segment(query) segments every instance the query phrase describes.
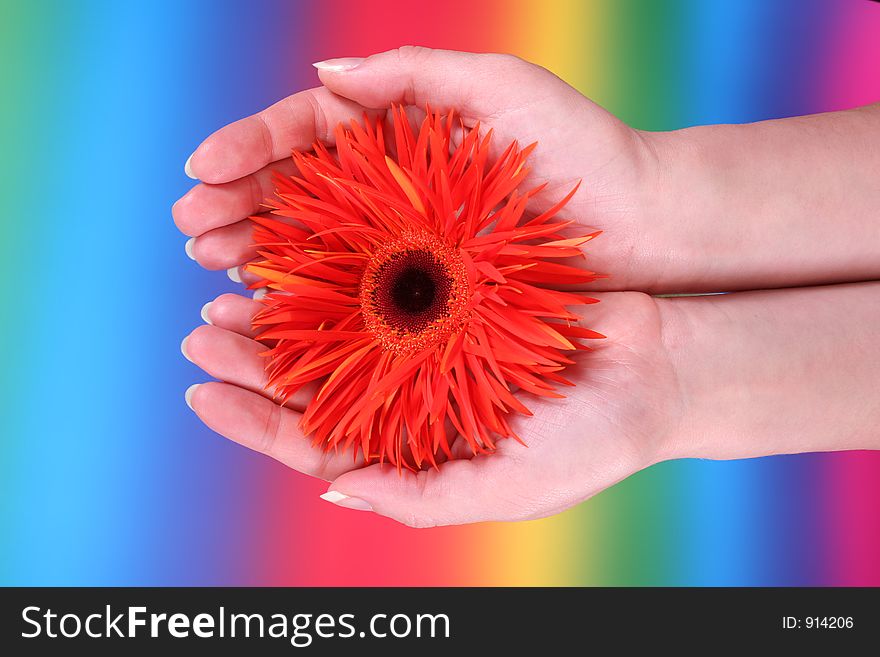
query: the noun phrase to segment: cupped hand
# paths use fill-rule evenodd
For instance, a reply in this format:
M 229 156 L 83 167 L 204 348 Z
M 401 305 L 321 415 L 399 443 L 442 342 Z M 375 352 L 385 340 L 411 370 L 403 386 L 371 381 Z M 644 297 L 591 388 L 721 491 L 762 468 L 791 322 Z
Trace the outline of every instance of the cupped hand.
M 300 472 L 333 481 L 327 499 L 346 507 L 373 511 L 411 526 L 421 527 L 498 520 L 533 519 L 563 511 L 641 469 L 668 457 L 682 414 L 673 367 L 661 336 L 661 314 L 656 300 L 639 292 L 599 293 L 601 303 L 584 307 L 591 327 L 611 337 L 591 343 L 592 350 L 574 356 L 580 361 L 565 373 L 577 386 L 563 389 L 564 399 L 546 399 L 518 392 L 534 416 L 516 416 L 512 425 L 527 446 L 508 439 L 499 442 L 495 453 L 450 461 L 417 473 L 377 464 L 365 466 L 349 454 L 327 454 L 301 433 L 298 423 L 311 391 L 304 391 L 283 409 L 266 394 L 261 346 L 251 338 L 250 320 L 259 303 L 236 295 L 223 295 L 207 306 L 206 317 L 213 324 L 197 328 L 184 342 L 184 355 L 211 375 L 224 381 L 199 384 L 188 396 L 192 408 L 209 427 L 228 438 L 267 455 Z
M 624 124 L 545 69 L 509 55 L 463 53 L 406 46 L 359 60 L 329 60 L 318 72 L 324 86 L 297 93 L 252 116 L 223 127 L 205 140 L 187 162 L 187 172 L 202 181 L 173 206 L 173 216 L 181 232 L 196 238 L 187 248 L 196 260 L 209 269 L 235 268 L 254 257 L 247 217 L 261 211 L 261 202 L 273 194 L 271 172 L 293 173 L 291 149 L 309 149 L 316 140 L 333 147 L 335 125 L 363 118 L 364 112 L 383 120 L 391 103 L 404 103 L 415 120 L 427 104 L 442 111 L 454 108 L 468 128 L 479 124 L 481 132 L 493 131 L 493 146 L 499 154 L 514 139 L 523 146 L 538 141 L 538 147 L 530 159 L 531 175 L 525 186 L 548 185 L 532 202 L 535 211 L 551 206 L 581 181 L 581 186 L 564 210 L 567 217 L 607 233 L 590 245 L 588 267 L 612 275 L 597 285 L 606 289 L 653 289 L 669 269 L 652 244 L 651 231 L 665 229 L 646 220 L 644 208 L 656 183 L 656 161 L 644 136 Z
M 261 348 L 251 334 L 250 321 L 260 304 L 231 294 L 218 298 L 206 311 L 211 325 L 198 328 L 184 341 L 184 354 L 221 382 L 201 384 L 189 393 L 189 403 L 204 422 L 219 433 L 278 460 L 296 470 L 334 482 L 327 498 L 343 506 L 372 510 L 413 526 L 534 518 L 562 511 L 662 457 L 676 417 L 673 377 L 661 344 L 657 304 L 647 295 L 631 292 L 604 294 L 602 303 L 585 307 L 586 325 L 611 337 L 593 345 L 565 375 L 578 385 L 564 391 L 568 398 L 547 400 L 521 393 L 534 416 L 515 418 L 513 428 L 528 446 L 502 440 L 494 454 L 445 462 L 436 470 L 399 474 L 396 468 L 353 461 L 351 454 L 327 454 L 301 433 L 298 423 L 311 391 L 303 391 L 282 409 L 266 391 Z M 361 119 L 364 112 L 383 120 L 391 103 L 403 103 L 416 121 L 426 104 L 440 110 L 455 109 L 467 126 L 493 131 L 496 153 L 515 140 L 524 145 L 538 141 L 526 187 L 546 183 L 543 193 L 533 198 L 534 212 L 548 208 L 582 180 L 579 190 L 565 208 L 565 216 L 607 233 L 590 244 L 587 267 L 612 274 L 605 288 L 648 289 L 662 276 L 664 263 L 636 245 L 647 241 L 635 219 L 654 180 L 654 160 L 644 138 L 544 69 L 507 55 L 482 55 L 404 47 L 357 62 L 331 60 L 318 72 L 325 86 L 298 93 L 257 114 L 220 129 L 199 146 L 186 166 L 189 173 L 202 181 L 173 207 L 174 220 L 184 233 L 196 238 L 189 248 L 200 264 L 212 269 L 236 268 L 252 258 L 250 215 L 260 212 L 260 202 L 272 195 L 271 172 L 294 173 L 289 151 L 309 148 L 316 139 L 332 147 L 336 124 Z

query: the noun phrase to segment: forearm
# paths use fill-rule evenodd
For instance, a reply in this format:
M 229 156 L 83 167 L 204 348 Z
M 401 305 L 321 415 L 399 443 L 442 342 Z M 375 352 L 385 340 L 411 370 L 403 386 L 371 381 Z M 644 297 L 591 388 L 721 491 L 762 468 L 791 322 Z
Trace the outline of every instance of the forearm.
M 682 402 L 681 422 L 666 456 L 727 459 L 786 453 L 880 448 L 880 282 L 786 290 L 738 293 L 722 296 L 658 300 L 664 328 L 664 342 L 672 360 Z
M 653 245 L 669 253 L 670 268 L 681 267 L 679 291 L 713 291 L 793 286 L 880 279 L 880 104 L 854 110 L 741 125 L 702 126 L 666 133 L 647 133 L 645 137 L 657 160 L 658 177 L 653 186 L 652 229 L 668 233 Z

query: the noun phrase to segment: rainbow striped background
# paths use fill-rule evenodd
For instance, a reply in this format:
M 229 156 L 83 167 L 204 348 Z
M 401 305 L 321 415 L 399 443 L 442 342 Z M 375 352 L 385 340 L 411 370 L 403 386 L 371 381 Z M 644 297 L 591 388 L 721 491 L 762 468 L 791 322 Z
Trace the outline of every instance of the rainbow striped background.
M 708 122 L 738 122 L 843 108 L 880 100 L 880 5 L 865 0 L 783 1 L 578 2 L 445 0 L 441 2 L 249 2 L 124 3 L 6 2 L 0 9 L 0 178 L 3 222 L 2 401 L 0 464 L 0 584 L 459 585 L 880 585 L 880 454 L 867 452 L 768 458 L 737 462 L 680 461 L 652 467 L 566 514 L 540 521 L 416 531 L 375 516 L 335 508 L 317 498 L 325 486 L 215 436 L 184 406 L 183 391 L 201 374 L 179 355 L 179 340 L 198 323 L 201 304 L 234 286 L 220 273 L 203 272 L 187 259 L 169 207 L 190 185 L 181 168 L 192 149 L 212 130 L 317 81 L 309 62 L 333 56 L 361 55 L 409 43 L 468 50 L 513 52 L 546 66 L 636 127 L 661 130 Z

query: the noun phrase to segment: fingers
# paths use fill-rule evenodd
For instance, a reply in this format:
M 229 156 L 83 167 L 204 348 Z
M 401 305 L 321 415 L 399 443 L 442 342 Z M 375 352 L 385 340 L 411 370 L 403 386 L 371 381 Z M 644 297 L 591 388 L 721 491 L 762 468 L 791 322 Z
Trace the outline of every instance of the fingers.
M 213 377 L 272 399 L 272 391 L 266 389 L 265 359 L 259 355 L 266 347 L 251 339 L 235 332 L 211 325 L 204 325 L 197 328 L 183 340 L 181 349 L 185 357 Z M 285 406 L 300 411 L 304 410 L 307 403 L 315 394 L 315 386 L 308 386 L 301 389 L 286 402 Z
M 255 333 L 252 327 L 252 319 L 257 312 L 262 309 L 263 305 L 256 301 L 234 294 L 223 294 L 204 306 L 202 310 L 202 317 L 207 323 L 250 338 L 254 337 Z
M 204 370 L 211 376 L 261 394 L 266 394 L 264 389 L 267 382 L 264 367 L 264 360 L 259 354 L 267 348 L 255 341 L 240 334 L 211 325 L 204 325 L 198 327 L 184 339 L 181 348 L 186 358 Z
M 211 230 L 195 238 L 191 248 L 192 256 L 203 267 L 210 270 L 220 270 L 238 266 L 255 258 L 258 252 L 253 244 L 253 224 L 248 220 L 243 220 L 234 224 Z
M 334 67 L 332 59 L 317 65 L 320 79 L 327 88 L 366 107 L 385 108 L 394 103 L 422 106 L 426 103 L 441 111 L 454 108 L 467 118 L 486 119 L 498 113 L 525 105 L 551 92 L 549 87 L 571 88 L 546 70 L 509 55 L 468 53 L 408 46 L 370 56 L 353 68 Z
M 215 132 L 199 145 L 189 160 L 189 167 L 193 176 L 206 183 L 213 184 L 228 183 L 253 173 L 274 162 L 288 157 L 293 149 L 308 150 L 316 140 L 332 143 L 335 126 L 339 123 L 362 118 L 364 108 L 352 101 L 335 95 L 325 88 L 315 88 L 295 94 L 256 114 L 228 125 Z
M 370 510 L 412 527 L 429 527 L 443 525 L 464 524 L 489 520 L 512 520 L 526 517 L 528 506 L 521 503 L 515 491 L 520 487 L 529 485 L 514 472 L 516 461 L 500 451 L 490 455 L 444 462 L 437 470 L 426 470 L 415 473 L 408 471 L 398 472 L 396 468 L 387 464 L 370 466 L 348 472 L 335 479 L 327 492 L 321 497 L 340 506 L 362 510 Z
M 210 382 L 197 385 L 189 395 L 189 402 L 193 410 L 206 425 L 218 433 L 246 447 L 271 457 L 296 470 L 312 476 L 331 479 L 360 464 L 350 454 L 338 455 L 324 453 L 320 448 L 313 447 L 309 438 L 304 436 L 299 427 L 300 413 L 278 405 L 260 395 L 226 383 Z
M 228 269 L 227 272 L 228 277 L 234 282 L 241 283 L 248 287 L 256 283 L 260 280 L 260 277 L 247 271 L 241 266 L 236 265 Z
M 189 241 L 188 254 L 202 266 L 210 270 L 235 269 L 231 276 L 233 281 L 249 284 L 257 281 L 261 278 L 238 268 L 242 265 L 256 258 L 258 254 L 253 235 L 254 225 L 248 218 L 229 225 L 211 230 Z M 290 218 L 262 213 L 258 217 L 270 217 L 276 221 L 292 225 L 303 225 Z
M 228 183 L 214 185 L 202 183 L 195 186 L 172 206 L 172 215 L 176 225 L 180 231 L 189 236 L 198 236 L 210 230 L 235 223 L 264 209 L 262 203 L 274 195 L 275 187 L 272 173 L 276 172 L 288 176 L 295 174 L 297 168 L 287 152 L 282 160 L 276 161 L 254 173 Z

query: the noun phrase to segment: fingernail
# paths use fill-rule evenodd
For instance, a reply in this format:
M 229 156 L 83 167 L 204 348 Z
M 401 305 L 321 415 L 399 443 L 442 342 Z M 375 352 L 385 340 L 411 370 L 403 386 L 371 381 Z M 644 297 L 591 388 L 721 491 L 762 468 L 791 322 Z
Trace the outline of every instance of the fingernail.
M 232 267 L 227 270 L 227 277 L 234 282 L 238 283 L 242 283 L 242 280 L 239 269 L 238 267 Z
M 331 490 L 319 496 L 322 499 L 342 507 L 356 510 L 367 511 L 373 511 L 372 506 L 364 500 L 354 497 L 350 497 L 335 490 Z
M 193 237 L 187 240 L 185 244 L 185 250 L 186 254 L 191 260 L 195 260 L 195 257 L 193 251 L 196 238 Z
M 255 290 L 253 294 L 253 300 L 260 300 L 268 294 L 269 288 L 263 287 Z
M 185 174 L 190 178 L 195 180 L 199 179 L 193 174 L 191 167 L 191 160 L 194 154 L 191 154 L 188 158 L 185 163 L 184 170 Z
M 207 302 L 202 306 L 200 313 L 201 317 L 206 324 L 212 324 L 208 314 L 210 306 L 211 306 L 212 302 Z
M 335 58 L 316 62 L 312 64 L 316 69 L 334 72 L 339 72 L 353 70 L 365 60 L 361 57 L 343 57 L 341 58 Z
M 192 362 L 191 358 L 188 355 L 186 348 L 186 346 L 189 335 L 182 340 L 180 347 L 182 355 L 189 361 Z
M 192 397 L 196 389 L 200 384 L 192 384 L 185 392 L 185 401 L 188 407 L 193 411 L 192 402 L 191 404 Z

